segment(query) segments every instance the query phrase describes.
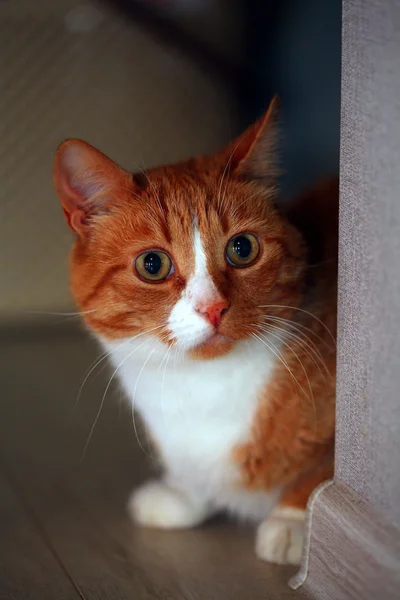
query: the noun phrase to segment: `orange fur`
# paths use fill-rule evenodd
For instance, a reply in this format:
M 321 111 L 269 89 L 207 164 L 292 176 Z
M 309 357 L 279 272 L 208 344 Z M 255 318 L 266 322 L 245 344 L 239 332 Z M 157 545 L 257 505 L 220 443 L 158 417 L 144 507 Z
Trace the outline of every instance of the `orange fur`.
M 266 390 L 253 426 L 253 438 L 245 445 L 234 450 L 234 459 L 241 467 L 244 485 L 254 488 L 265 487 L 269 488 L 278 483 L 286 483 L 288 491 L 282 497 L 281 504 L 305 509 L 308 497 L 316 485 L 333 475 L 335 411 L 336 336 L 337 274 L 338 183 L 335 179 L 318 185 L 298 200 L 288 213 L 288 218 L 300 228 L 307 239 L 309 252 L 318 263 L 308 265 L 314 281 L 314 295 L 306 307 L 308 312 L 293 311 L 292 316 L 298 326 L 296 334 L 302 333 L 308 335 L 282 348 L 282 358 L 286 365 L 281 362 L 273 380 Z
M 297 201 L 285 212 L 277 209 L 273 151 L 276 102 L 266 116 L 220 153 L 171 166 L 158 168 L 133 176 L 120 169 L 103 155 L 82 142 L 65 142 L 58 150 L 55 165 L 55 184 L 69 223 L 77 235 L 71 259 L 71 288 L 88 326 L 107 339 L 122 339 L 165 323 L 154 335 L 172 345 L 174 341 L 165 322 L 193 271 L 193 251 L 190 239 L 194 213 L 205 246 L 210 274 L 218 290 L 231 305 L 219 328 L 222 340 L 207 342 L 189 352 L 192 358 L 204 360 L 229 352 L 236 342 L 256 334 L 262 345 L 265 326 L 278 341 L 284 322 L 276 319 L 290 319 L 291 323 L 279 353 L 281 359 L 271 382 L 261 396 L 250 439 L 241 447 L 232 449 L 233 460 L 241 467 L 242 485 L 252 488 L 270 488 L 277 484 L 287 486 L 280 503 L 303 508 L 313 487 L 332 472 L 333 456 L 335 384 L 336 275 L 337 182 L 323 184 Z M 162 283 L 150 285 L 135 275 L 133 263 L 136 256 L 150 247 L 170 253 L 176 271 Z M 224 249 L 230 237 L 243 231 L 254 232 L 260 240 L 260 254 L 254 265 L 245 269 L 234 269 L 224 260 Z M 79 154 L 74 178 L 69 178 L 67 155 L 73 146 Z

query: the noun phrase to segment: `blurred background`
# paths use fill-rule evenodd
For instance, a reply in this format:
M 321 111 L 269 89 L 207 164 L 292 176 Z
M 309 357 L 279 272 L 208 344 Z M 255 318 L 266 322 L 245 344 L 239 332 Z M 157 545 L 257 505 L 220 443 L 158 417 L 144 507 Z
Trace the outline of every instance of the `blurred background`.
M 341 0 L 286 0 L 282 2 L 244 0 L 42 0 L 0 0 L 0 325 L 33 319 L 30 311 L 56 311 L 74 310 L 68 289 L 68 253 L 72 241 L 52 186 L 52 162 L 56 146 L 67 137 L 82 137 L 131 171 L 218 149 L 265 110 L 273 94 L 279 92 L 283 106 L 283 143 L 281 151 L 285 174 L 281 183 L 282 199 L 291 196 L 315 179 L 338 171 L 340 94 L 340 54 Z

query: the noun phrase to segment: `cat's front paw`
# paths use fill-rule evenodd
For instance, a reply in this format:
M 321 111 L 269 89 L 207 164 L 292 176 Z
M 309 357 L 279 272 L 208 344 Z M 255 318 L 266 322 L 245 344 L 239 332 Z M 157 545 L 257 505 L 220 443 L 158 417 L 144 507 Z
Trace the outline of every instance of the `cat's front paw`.
M 168 529 L 181 528 L 187 528 L 195 526 L 202 522 L 209 514 L 208 508 L 202 504 L 198 503 L 180 490 L 176 489 L 161 481 L 151 481 L 134 491 L 128 503 L 128 511 L 135 522 L 141 525 L 151 527 Z
M 268 518 L 259 525 L 256 538 L 256 553 L 259 558 L 268 562 L 279 564 L 286 564 L 299 565 L 301 560 L 303 546 L 304 532 L 304 521 L 305 511 L 297 509 L 287 508 L 276 508 Z

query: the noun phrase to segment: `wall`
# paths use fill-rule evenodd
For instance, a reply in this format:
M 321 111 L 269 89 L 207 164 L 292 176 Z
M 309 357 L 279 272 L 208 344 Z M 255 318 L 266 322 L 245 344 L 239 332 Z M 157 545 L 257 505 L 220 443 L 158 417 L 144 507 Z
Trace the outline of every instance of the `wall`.
M 83 4 L 74 0 L 40 0 L 34 3 L 28 0 L 0 3 L 0 97 L 0 322 L 25 319 L 28 311 L 56 311 L 71 310 L 72 302 L 69 295 L 67 257 L 72 239 L 66 227 L 52 184 L 52 161 L 57 144 L 67 137 L 81 137 L 99 148 L 127 169 L 136 170 L 138 165 L 146 167 L 214 149 L 228 140 L 234 119 L 233 102 L 219 83 L 209 79 L 181 56 L 162 47 L 150 36 L 112 12 L 104 5 Z
M 400 145 L 400 5 L 397 0 L 377 1 L 366 3 L 361 0 L 349 0 L 344 3 L 341 156 L 339 323 L 337 441 L 336 477 L 346 483 L 375 508 L 387 522 L 400 527 L 400 360 Z

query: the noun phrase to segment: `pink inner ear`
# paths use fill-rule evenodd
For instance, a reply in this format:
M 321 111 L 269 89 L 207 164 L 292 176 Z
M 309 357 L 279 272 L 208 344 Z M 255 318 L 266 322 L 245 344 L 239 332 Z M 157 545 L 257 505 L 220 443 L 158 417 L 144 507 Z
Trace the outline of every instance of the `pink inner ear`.
M 54 170 L 54 183 L 62 204 L 63 209 L 68 224 L 74 232 L 80 233 L 88 226 L 87 220 L 89 208 L 94 209 L 90 204 L 90 200 L 93 196 L 106 187 L 106 169 L 99 169 L 100 163 L 108 161 L 106 157 L 84 142 L 77 140 L 70 140 L 61 145 L 56 155 Z
M 64 207 L 63 210 L 66 219 L 69 226 L 73 231 L 78 232 L 87 227 L 87 221 L 85 213 L 82 211 L 77 209 L 72 212 L 68 212 Z

